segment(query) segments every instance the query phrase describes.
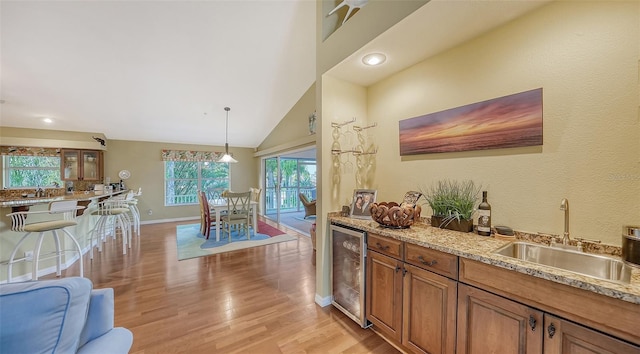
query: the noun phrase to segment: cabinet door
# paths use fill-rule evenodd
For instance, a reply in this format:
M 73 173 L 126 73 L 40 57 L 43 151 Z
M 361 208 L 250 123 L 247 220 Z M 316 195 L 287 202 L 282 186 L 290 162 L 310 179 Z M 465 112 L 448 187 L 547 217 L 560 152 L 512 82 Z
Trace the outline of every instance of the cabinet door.
M 82 170 L 81 179 L 87 181 L 97 181 L 101 179 L 101 173 L 100 168 L 101 164 L 99 151 L 82 151 Z
M 367 288 L 366 315 L 368 320 L 372 322 L 375 327 L 382 332 L 399 343 L 401 341 L 402 309 L 402 264 L 399 260 L 374 252 L 369 252 L 367 263 Z
M 80 151 L 76 150 L 62 150 L 61 156 L 61 179 L 65 181 L 74 181 L 79 180 L 80 176 L 81 176 L 80 171 L 81 171 L 80 167 L 81 157 Z
M 543 327 L 543 317 L 542 312 L 499 296 L 459 283 L 458 310 L 457 354 L 465 353 L 486 354 L 491 353 L 500 354 L 504 353 L 533 354 L 542 353 Z
M 404 264 L 406 271 L 404 277 L 403 300 L 403 337 L 402 344 L 415 353 L 446 354 L 455 353 L 457 282 L 448 278 L 439 275 L 410 265 Z
M 544 350 L 545 354 L 640 354 L 640 348 L 607 335 L 556 317 L 545 313 L 545 319 Z

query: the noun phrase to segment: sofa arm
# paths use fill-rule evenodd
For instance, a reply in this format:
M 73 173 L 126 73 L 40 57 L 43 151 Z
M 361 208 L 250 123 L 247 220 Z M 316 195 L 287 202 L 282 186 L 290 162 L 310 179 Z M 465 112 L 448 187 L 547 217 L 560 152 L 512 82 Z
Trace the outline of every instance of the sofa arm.
M 103 335 L 114 328 L 114 293 L 112 288 L 105 288 L 103 289 L 95 289 L 91 291 L 88 313 L 86 321 L 80 337 L 79 347 L 81 347 L 90 341 Z
M 129 352 L 133 342 L 133 335 L 127 328 L 117 327 L 112 329 L 105 334 L 92 340 L 78 349 L 77 354 L 103 354 L 107 353 L 112 354 L 125 354 Z
M 114 329 L 114 293 L 112 288 L 93 289 L 91 294 L 87 319 L 80 338 L 80 343 L 78 353 L 85 354 L 99 354 L 108 353 L 112 354 L 121 353 L 128 353 L 132 345 L 133 339 L 132 333 L 127 329 L 118 327 Z

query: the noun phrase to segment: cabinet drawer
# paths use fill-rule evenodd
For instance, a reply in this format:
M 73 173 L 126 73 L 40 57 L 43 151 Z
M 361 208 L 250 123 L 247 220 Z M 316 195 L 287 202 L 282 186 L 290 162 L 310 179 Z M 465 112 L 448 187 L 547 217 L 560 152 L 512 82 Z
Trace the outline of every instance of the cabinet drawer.
M 392 238 L 387 237 L 369 233 L 368 235 L 367 248 L 394 258 L 402 260 L 403 256 L 403 242 Z
M 421 268 L 426 269 L 441 275 L 454 279 L 458 279 L 458 263 L 457 256 L 435 250 L 412 244 L 406 243 L 406 256 L 405 260 L 406 262 Z

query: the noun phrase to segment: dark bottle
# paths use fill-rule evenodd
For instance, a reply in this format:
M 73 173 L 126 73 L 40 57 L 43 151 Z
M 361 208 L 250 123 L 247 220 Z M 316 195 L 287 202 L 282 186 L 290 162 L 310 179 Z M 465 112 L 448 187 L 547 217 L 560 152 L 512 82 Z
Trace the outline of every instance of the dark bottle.
M 478 230 L 478 234 L 484 236 L 491 236 L 491 207 L 487 200 L 487 191 L 483 191 L 483 197 L 481 202 L 478 207 L 478 224 L 477 228 Z

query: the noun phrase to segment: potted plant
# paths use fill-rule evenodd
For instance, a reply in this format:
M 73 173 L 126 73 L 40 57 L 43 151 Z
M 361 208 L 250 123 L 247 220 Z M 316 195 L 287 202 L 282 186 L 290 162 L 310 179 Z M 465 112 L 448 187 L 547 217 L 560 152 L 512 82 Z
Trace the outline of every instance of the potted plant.
M 477 203 L 479 193 L 481 188 L 476 186 L 474 182 L 470 180 L 459 181 L 453 180 L 440 180 L 427 189 L 421 191 L 433 211 L 431 219 L 431 226 L 465 232 L 471 232 L 473 229 L 473 221 L 472 217 Z

